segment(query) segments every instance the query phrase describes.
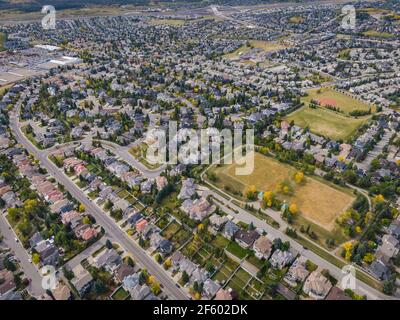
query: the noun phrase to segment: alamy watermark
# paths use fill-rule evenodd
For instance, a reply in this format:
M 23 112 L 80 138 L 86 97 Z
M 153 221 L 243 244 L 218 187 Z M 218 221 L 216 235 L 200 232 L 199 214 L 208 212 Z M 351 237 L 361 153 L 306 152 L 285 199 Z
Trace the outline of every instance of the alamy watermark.
M 54 6 L 50 5 L 46 5 L 42 7 L 41 13 L 46 15 L 41 19 L 42 28 L 45 30 L 54 30 L 56 27 L 56 10 Z
M 341 288 L 344 290 L 348 289 L 353 290 L 357 289 L 356 288 L 356 270 L 354 266 L 350 265 L 347 265 L 343 267 L 341 271 L 342 271 L 343 276 L 340 282 Z
M 170 121 L 167 129 L 152 129 L 147 132 L 145 142 L 148 146 L 145 157 L 148 162 L 154 164 L 169 164 L 173 165 L 178 163 L 187 164 L 230 164 L 234 163 L 239 165 L 236 169 L 236 175 L 250 175 L 254 169 L 254 129 L 227 129 L 219 130 L 215 128 L 199 129 L 200 130 L 188 129 L 178 129 L 176 121 Z M 224 155 L 221 157 L 222 149 Z
M 348 30 L 354 30 L 356 27 L 356 10 L 354 6 L 352 5 L 347 5 L 342 8 L 342 15 L 344 15 L 342 19 L 341 26 L 343 29 Z
M 43 277 L 42 280 L 42 288 L 46 290 L 54 290 L 57 286 L 57 280 L 55 267 L 50 265 L 46 265 L 41 268 L 41 273 Z

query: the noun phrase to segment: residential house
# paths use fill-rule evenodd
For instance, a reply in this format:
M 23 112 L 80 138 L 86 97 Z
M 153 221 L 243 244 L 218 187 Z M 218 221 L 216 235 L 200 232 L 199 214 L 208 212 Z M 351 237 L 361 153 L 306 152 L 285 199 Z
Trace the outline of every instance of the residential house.
M 80 263 L 71 271 L 73 272 L 75 276 L 71 281 L 72 284 L 80 296 L 81 297 L 83 297 L 90 289 L 93 282 L 93 278 L 89 272 L 85 269 L 83 267 Z
M 119 254 L 113 249 L 107 249 L 96 256 L 93 260 L 93 265 L 98 268 L 104 268 L 111 273 L 113 273 L 119 266 L 122 262 L 122 260 Z
M 240 230 L 238 231 L 237 231 L 234 237 L 236 242 L 242 247 L 245 248 L 250 248 L 254 243 L 260 236 L 260 234 L 255 230 Z
M 125 290 L 130 292 L 132 290 L 138 285 L 140 281 L 140 277 L 139 273 L 132 273 L 134 274 L 130 274 L 124 277 L 122 286 Z
M 196 185 L 193 178 L 189 178 L 187 179 L 186 179 L 182 182 L 182 186 L 180 192 L 177 197 L 179 200 L 183 200 L 190 199 L 196 194 Z
M 302 283 L 303 283 L 309 274 L 309 272 L 306 267 L 306 264 L 307 260 L 304 256 L 300 256 L 295 261 L 289 269 L 287 273 L 284 278 L 284 281 L 288 283 L 289 285 L 293 287 L 297 286 L 297 284 Z
M 188 259 L 186 258 L 182 258 L 179 263 L 179 266 L 180 270 L 182 273 L 185 272 L 190 276 L 191 276 L 193 272 L 197 269 L 197 265 Z
M 376 260 L 372 262 L 369 268 L 369 270 L 374 277 L 381 280 L 387 280 L 390 276 L 390 270 L 383 262 L 379 260 Z
M 262 259 L 268 259 L 272 251 L 273 246 L 271 241 L 265 236 L 261 236 L 254 242 L 253 247 L 253 249 L 257 258 Z
M 217 293 L 220 290 L 221 286 L 217 283 L 210 279 L 208 279 L 204 281 L 203 286 L 203 290 L 202 295 L 208 299 L 211 300 Z
M 294 258 L 292 253 L 289 251 L 282 251 L 278 249 L 272 254 L 272 255 L 269 261 L 274 268 L 282 269 L 286 266 L 292 262 L 293 258 Z
M 201 221 L 214 212 L 216 208 L 214 205 L 210 204 L 206 198 L 202 197 L 193 201 L 189 199 L 185 200 L 182 205 L 181 208 L 185 213 L 187 213 L 190 218 L 197 221 Z
M 159 248 L 159 250 L 162 255 L 165 256 L 171 253 L 173 249 L 173 245 L 169 240 L 165 239 L 160 243 Z
M 165 187 L 166 187 L 168 183 L 167 179 L 163 176 L 160 176 L 156 177 L 156 186 L 158 191 L 160 191 Z
M 195 269 L 191 275 L 189 283 L 191 284 L 193 285 L 196 281 L 199 285 L 204 283 L 209 277 L 209 272 L 199 267 L 196 270 Z
M 303 287 L 303 291 L 308 295 L 313 298 L 319 300 L 323 300 L 328 294 L 332 287 L 332 285 L 330 282 L 321 272 L 317 271 L 313 271 L 306 280 Z
M 35 251 L 39 254 L 41 263 L 44 265 L 48 265 L 57 266 L 59 262 L 60 257 L 59 254 L 57 247 L 55 247 L 54 242 L 54 241 L 50 239 L 46 239 L 41 241 L 34 247 Z
M 336 300 L 341 301 L 352 300 L 352 298 L 345 294 L 345 292 L 341 289 L 335 286 L 335 287 L 332 288 L 329 293 L 326 297 L 325 300 Z
M 14 280 L 14 276 L 12 272 L 5 269 L 0 271 L 0 299 L 8 295 L 16 289 L 16 285 Z
M 138 269 L 125 263 L 123 263 L 115 270 L 114 275 L 117 282 L 120 283 L 124 281 L 124 279 L 136 273 Z
M 215 234 L 222 229 L 223 225 L 228 221 L 228 218 L 225 216 L 221 216 L 217 214 L 212 214 L 209 218 L 211 232 Z
M 238 232 L 240 229 L 236 224 L 229 220 L 230 221 L 227 221 L 225 225 L 223 230 L 223 234 L 226 238 L 230 239 L 235 236 L 236 232 Z
M 70 290 L 66 285 L 59 283 L 58 284 L 55 289 L 52 290 L 52 294 L 55 300 L 65 301 L 66 300 L 71 300 L 72 298 L 72 294 Z
M 151 291 L 149 287 L 147 285 L 143 284 L 144 285 L 137 284 L 136 286 L 129 291 L 131 295 L 132 300 L 145 300 L 150 294 L 151 296 Z
M 170 257 L 172 265 L 172 268 L 175 270 L 179 268 L 180 264 L 180 262 L 186 257 L 179 251 L 175 251 L 171 257 Z

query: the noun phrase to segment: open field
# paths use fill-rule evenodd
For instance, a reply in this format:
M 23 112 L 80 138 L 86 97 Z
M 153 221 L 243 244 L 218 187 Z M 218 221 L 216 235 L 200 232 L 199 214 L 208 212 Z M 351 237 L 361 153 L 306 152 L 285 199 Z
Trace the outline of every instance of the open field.
M 370 120 L 370 116 L 355 118 L 350 117 L 322 108 L 312 109 L 306 106 L 290 114 L 286 119 L 289 122 L 294 121 L 296 125 L 304 128 L 309 127 L 311 132 L 337 140 L 347 140 L 356 132 L 359 127 Z
M 159 168 L 160 166 L 159 164 L 151 163 L 147 160 L 146 156 L 148 147 L 145 143 L 141 143 L 141 144 L 130 149 L 129 152 L 131 155 L 139 161 L 145 166 L 149 169 L 151 170 Z
M 287 48 L 288 47 L 278 42 L 267 41 L 255 40 L 250 40 L 248 45 L 246 44 L 241 47 L 233 52 L 225 55 L 224 57 L 230 59 L 236 59 L 240 57 L 242 55 L 247 53 L 253 49 L 261 49 L 266 53 L 275 51 Z
M 301 23 L 304 21 L 304 18 L 300 16 L 292 16 L 289 20 L 289 22 L 296 24 Z
M 378 38 L 390 38 L 394 37 L 394 35 L 386 32 L 380 32 L 373 30 L 369 30 L 365 32 L 363 32 L 363 35 L 367 37 Z
M 84 8 L 74 9 L 57 10 L 57 18 L 68 18 L 82 16 L 80 17 L 89 16 L 109 16 L 121 14 L 125 14 L 132 13 L 132 8 L 127 7 L 113 6 L 89 6 Z M 26 12 L 19 10 L 0 10 L 0 20 L 14 23 L 18 22 L 27 21 L 33 21 L 42 19 L 44 15 L 40 11 Z
M 1 32 L 0 33 L 0 51 L 4 51 L 5 50 L 4 45 L 6 38 L 6 34 L 5 34 Z
M 151 19 L 149 23 L 152 25 L 164 25 L 177 26 L 181 26 L 185 24 L 186 22 L 185 20 L 181 19 Z
M 321 227 L 327 230 L 333 230 L 336 217 L 345 211 L 352 203 L 355 199 L 351 192 L 346 193 L 313 178 L 307 177 L 305 183 L 300 185 L 296 185 L 293 195 L 278 196 L 281 198 L 288 201 L 288 203 L 294 203 L 298 206 L 301 216 Z M 216 184 L 220 187 L 228 186 L 233 190 L 243 192 L 247 186 L 255 185 L 258 191 L 274 191 L 279 183 L 291 178 L 296 171 L 291 167 L 281 163 L 271 158 L 255 153 L 255 166 L 252 174 L 245 176 L 235 176 L 236 164 L 223 166 L 213 169 L 218 178 Z
M 367 111 L 371 109 L 373 113 L 376 109 L 375 107 L 353 98 L 330 88 L 324 88 L 322 89 L 312 89 L 307 91 L 308 96 L 303 98 L 301 102 L 309 103 L 313 100 L 317 101 L 323 106 L 330 105 L 338 108 L 347 114 L 353 111 L 358 110 Z

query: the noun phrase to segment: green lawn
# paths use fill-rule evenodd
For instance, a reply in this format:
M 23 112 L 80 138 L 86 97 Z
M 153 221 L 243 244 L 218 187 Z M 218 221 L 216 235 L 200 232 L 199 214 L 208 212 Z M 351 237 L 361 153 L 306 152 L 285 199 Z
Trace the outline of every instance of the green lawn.
M 228 251 L 239 258 L 242 259 L 247 255 L 247 251 L 235 242 L 230 242 L 227 248 L 227 252 Z
M 166 238 L 169 239 L 180 229 L 180 225 L 176 222 L 174 221 L 170 223 L 167 228 L 162 231 L 161 235 Z
M 1 32 L 0 33 L 0 51 L 4 51 L 5 49 L 4 44 L 6 40 L 6 34 Z
M 252 255 L 253 256 L 250 256 L 246 259 L 249 263 L 253 265 L 259 269 L 261 269 L 263 265 L 263 261 L 262 261 L 256 257 Z
M 370 120 L 371 116 L 355 118 L 350 117 L 322 108 L 313 109 L 307 106 L 306 106 L 290 114 L 286 119 L 289 122 L 294 121 L 295 124 L 303 128 L 309 127 L 311 132 L 320 135 L 336 140 L 341 140 L 347 141 L 357 132 L 358 128 Z
M 256 40 L 250 40 L 248 44 L 250 44 L 250 46 L 246 44 L 241 47 L 233 52 L 225 55 L 224 57 L 230 59 L 234 59 L 238 58 L 242 55 L 247 53 L 253 49 L 255 48 L 260 49 L 261 49 L 265 52 L 271 52 L 281 50 L 286 48 L 288 47 L 284 44 L 279 42 L 268 41 Z
M 369 30 L 364 32 L 363 31 L 363 35 L 367 37 L 380 38 L 390 38 L 394 37 L 394 35 L 386 32 L 379 32 L 375 30 Z
M 121 287 L 112 295 L 112 299 L 115 300 L 125 300 L 129 297 L 129 293 L 126 291 Z
M 371 110 L 372 112 L 376 111 L 375 107 L 373 106 L 358 100 L 352 97 L 337 91 L 331 88 L 323 88 L 321 89 L 312 89 L 307 91 L 308 96 L 302 98 L 301 101 L 307 104 L 314 100 L 319 101 L 321 106 L 327 105 L 331 105 L 336 107 L 346 114 L 348 114 L 353 111 L 358 110 L 366 111 Z
M 237 277 L 242 281 L 246 283 L 251 279 L 251 275 L 241 268 L 240 268 L 235 275 Z
M 216 247 L 223 249 L 229 244 L 229 240 L 222 236 L 222 235 L 218 234 L 212 241 L 211 244 Z

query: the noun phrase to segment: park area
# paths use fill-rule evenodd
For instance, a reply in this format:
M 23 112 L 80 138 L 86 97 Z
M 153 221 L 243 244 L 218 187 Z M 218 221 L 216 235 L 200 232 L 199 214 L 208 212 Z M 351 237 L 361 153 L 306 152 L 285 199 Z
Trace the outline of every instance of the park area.
M 260 49 L 264 52 L 267 53 L 287 48 L 287 46 L 282 43 L 278 41 L 271 41 L 253 40 L 249 40 L 246 44 L 241 47 L 233 52 L 225 55 L 224 57 L 230 59 L 236 59 L 240 58 L 240 56 L 249 52 L 253 49 Z
M 309 127 L 311 132 L 318 135 L 324 136 L 331 139 L 348 141 L 357 131 L 360 126 L 369 121 L 370 117 L 353 118 L 322 108 L 313 109 L 306 106 L 290 114 L 290 115 L 284 119 L 289 122 L 294 121 L 295 124 L 303 128 Z
M 321 90 L 317 89 L 309 90 L 307 96 L 301 99 L 305 106 L 287 116 L 285 120 L 289 122 L 293 121 L 297 125 L 304 128 L 309 127 L 311 132 L 331 139 L 348 141 L 357 131 L 359 127 L 366 123 L 371 119 L 371 115 L 357 117 L 353 117 L 348 114 L 355 111 L 364 112 L 368 112 L 370 109 L 372 113 L 376 111 L 376 108 L 330 88 L 326 88 Z M 320 106 L 313 108 L 309 107 L 310 101 L 318 101 Z M 330 106 L 340 110 L 340 113 L 326 108 Z
M 160 25 L 177 26 L 183 26 L 186 22 L 185 20 L 181 19 L 151 19 L 149 23 L 152 25 Z
M 285 200 L 289 203 L 295 203 L 299 209 L 301 217 L 312 222 L 324 229 L 330 231 L 334 229 L 336 217 L 349 208 L 355 199 L 350 190 L 340 190 L 314 178 L 306 177 L 305 182 L 295 186 L 294 192 L 290 195 L 283 195 L 279 194 L 278 198 Z M 297 171 L 290 166 L 281 163 L 269 157 L 255 153 L 255 165 L 253 173 L 249 175 L 241 176 L 235 175 L 236 164 L 222 166 L 211 168 L 217 178 L 214 184 L 220 188 L 236 193 L 243 193 L 249 186 L 254 185 L 258 191 L 275 191 L 280 183 L 286 180 L 290 180 Z
M 371 112 L 375 112 L 375 107 L 369 105 L 352 97 L 337 91 L 330 88 L 323 88 L 321 89 L 312 89 L 307 91 L 308 95 L 302 99 L 302 102 L 308 104 L 313 100 L 318 102 L 321 106 L 332 106 L 341 110 L 343 113 L 348 114 L 356 110 L 363 111 L 367 111 L 371 110 Z
M 5 50 L 4 45 L 4 44 L 6 40 L 6 34 L 5 34 L 1 32 L 0 33 L 0 51 L 1 51 Z

